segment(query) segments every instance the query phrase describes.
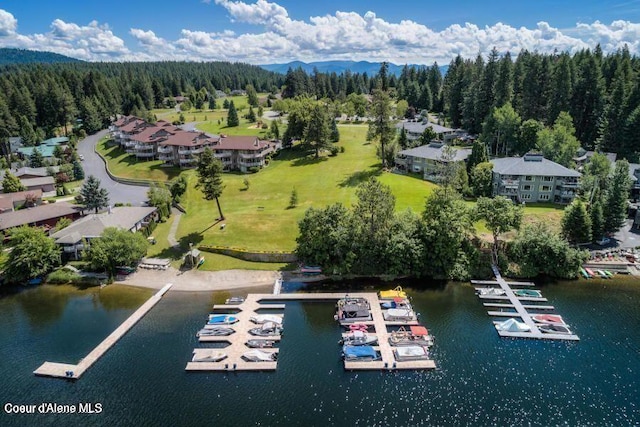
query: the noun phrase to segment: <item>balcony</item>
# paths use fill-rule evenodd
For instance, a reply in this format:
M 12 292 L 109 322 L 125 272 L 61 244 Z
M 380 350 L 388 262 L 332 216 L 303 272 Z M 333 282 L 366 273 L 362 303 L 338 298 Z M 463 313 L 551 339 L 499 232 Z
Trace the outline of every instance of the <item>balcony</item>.
M 520 184 L 520 180 L 512 179 L 502 179 L 500 183 L 502 187 L 508 188 L 512 188 L 516 189 L 518 188 Z
M 249 154 L 241 153 L 239 155 L 240 158 L 245 159 L 262 159 L 263 156 L 262 153 L 253 153 Z
M 152 158 L 156 155 L 155 154 L 154 152 L 139 152 L 139 151 L 135 153 L 136 157 L 141 158 Z
M 499 195 L 518 195 L 518 191 L 517 187 L 515 188 L 511 188 L 503 187 L 505 188 L 501 188 L 499 192 Z
M 181 155 L 190 155 L 201 154 L 204 150 L 204 148 L 190 148 L 186 149 L 179 149 L 178 152 Z
M 173 154 L 160 154 L 158 157 L 159 160 L 164 161 L 173 161 L 174 159 L 174 158 Z
M 578 188 L 579 186 L 579 182 L 576 180 L 566 180 L 561 182 L 562 187 L 569 188 Z
M 232 151 L 228 150 L 218 150 L 214 153 L 214 157 L 218 158 L 231 157 L 232 155 Z
M 197 160 L 196 158 L 180 158 L 179 161 L 180 164 L 192 164 L 198 161 Z
M 163 154 L 173 153 L 173 147 L 169 146 L 159 146 L 157 150 L 158 153 Z

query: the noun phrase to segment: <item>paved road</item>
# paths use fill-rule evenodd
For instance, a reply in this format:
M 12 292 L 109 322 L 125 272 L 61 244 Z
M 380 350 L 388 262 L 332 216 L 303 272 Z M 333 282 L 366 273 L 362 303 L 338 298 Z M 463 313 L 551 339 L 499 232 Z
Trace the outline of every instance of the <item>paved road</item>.
M 148 187 L 126 185 L 114 181 L 107 175 L 104 163 L 100 157 L 95 153 L 94 148 L 98 141 L 109 132 L 107 130 L 103 130 L 82 140 L 78 145 L 78 153 L 84 156 L 84 160 L 82 164 L 85 172 L 85 176 L 93 175 L 101 181 L 101 185 L 108 190 L 111 205 L 119 202 L 124 203 L 130 203 L 135 206 L 140 206 L 147 198 L 146 194 Z

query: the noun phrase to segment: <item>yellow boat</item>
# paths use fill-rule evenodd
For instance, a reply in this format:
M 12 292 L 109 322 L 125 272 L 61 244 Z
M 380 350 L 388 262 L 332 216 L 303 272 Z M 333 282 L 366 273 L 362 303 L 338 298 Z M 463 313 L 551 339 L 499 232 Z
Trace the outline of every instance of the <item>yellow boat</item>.
M 407 298 L 407 294 L 403 290 L 401 286 L 397 286 L 397 287 L 391 290 L 380 291 L 379 294 L 379 298 L 384 300 L 387 299 L 401 298 L 405 299 Z

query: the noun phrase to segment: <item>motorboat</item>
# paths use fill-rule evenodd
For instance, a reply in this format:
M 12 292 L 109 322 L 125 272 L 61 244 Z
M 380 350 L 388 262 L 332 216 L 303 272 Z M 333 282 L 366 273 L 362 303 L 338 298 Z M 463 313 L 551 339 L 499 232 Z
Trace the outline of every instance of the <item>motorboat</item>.
M 364 298 L 352 298 L 346 297 L 337 301 L 337 313 L 335 318 L 342 323 L 349 323 L 367 321 L 371 321 L 372 317 L 368 300 Z
M 512 291 L 516 297 L 535 298 L 542 298 L 542 296 L 541 291 L 537 290 L 529 289 L 521 289 L 517 290 Z
M 596 270 L 596 271 L 601 277 L 606 279 L 611 278 L 605 273 L 606 272 L 600 269 Z
M 499 288 L 476 288 L 476 294 L 482 296 L 501 296 L 505 295 L 505 291 L 503 289 Z
M 405 299 L 409 297 L 408 296 L 401 286 L 397 286 L 396 288 L 389 290 L 379 291 L 378 295 L 380 300 L 392 300 L 395 298 L 401 298 Z
M 391 309 L 383 310 L 383 316 L 384 320 L 389 321 L 409 321 L 416 320 L 416 315 L 414 311 L 410 308 L 402 308 L 400 309 Z
M 401 298 L 397 297 L 399 298 L 395 298 L 392 300 L 385 300 L 380 302 L 381 307 L 382 309 L 401 308 L 411 308 L 411 306 L 409 300 L 405 298 Z
M 397 361 L 427 360 L 430 358 L 428 348 L 423 346 L 406 346 L 393 349 L 394 356 Z
M 261 315 L 257 315 L 250 318 L 251 321 L 257 324 L 263 324 L 268 322 L 272 322 L 281 325 L 283 321 L 283 317 L 281 316 L 270 314 L 263 314 Z
M 238 322 L 238 318 L 232 315 L 224 314 L 210 314 L 209 319 L 207 323 L 209 325 L 222 325 L 226 324 L 227 325 L 232 324 Z
M 374 361 L 379 359 L 380 357 L 379 353 L 371 346 L 364 345 L 362 346 L 358 346 L 344 345 L 342 353 L 345 361 Z
M 281 325 L 272 322 L 268 322 L 263 324 L 259 327 L 254 328 L 249 330 L 249 333 L 256 336 L 277 336 L 281 334 L 283 329 Z
M 397 331 L 390 332 L 389 339 L 390 346 L 426 346 L 428 347 L 433 345 L 433 337 L 430 336 L 427 329 L 423 326 L 411 326 L 408 331 L 404 327 L 400 327 Z
M 242 297 L 233 297 L 226 299 L 225 304 L 228 305 L 237 305 L 242 303 L 246 300 Z
M 532 318 L 535 322 L 549 324 L 559 324 L 566 325 L 566 324 L 563 319 L 560 315 L 546 314 L 539 314 L 537 315 L 533 315 Z
M 520 322 L 513 318 L 510 318 L 502 322 L 496 322 L 495 325 L 496 330 L 506 332 L 528 332 L 532 329 L 526 323 Z
M 212 336 L 227 336 L 232 334 L 236 331 L 234 329 L 227 327 L 222 327 L 218 326 L 213 328 L 204 328 L 197 332 L 196 335 L 197 337 Z
M 590 279 L 592 277 L 585 269 L 581 267 L 580 270 L 580 274 L 586 279 Z
M 378 340 L 376 335 L 369 334 L 365 332 L 357 330 L 344 334 L 340 344 L 357 346 L 368 345 L 374 345 Z
M 542 324 L 537 327 L 541 332 L 550 334 L 571 335 L 572 333 L 569 328 L 565 325 L 557 324 Z
M 226 358 L 227 354 L 219 350 L 215 349 L 196 349 L 192 358 L 192 362 L 217 362 L 222 360 Z
M 362 323 L 351 323 L 343 326 L 349 331 L 360 331 L 367 332 L 369 328 L 370 327 L 366 324 Z
M 254 349 L 243 353 L 241 357 L 245 360 L 249 362 L 269 362 L 276 361 L 278 353 L 276 352 L 266 352 L 258 349 Z
M 261 339 L 251 339 L 246 342 L 246 345 L 251 348 L 272 348 L 275 346 L 276 342 L 275 340 Z

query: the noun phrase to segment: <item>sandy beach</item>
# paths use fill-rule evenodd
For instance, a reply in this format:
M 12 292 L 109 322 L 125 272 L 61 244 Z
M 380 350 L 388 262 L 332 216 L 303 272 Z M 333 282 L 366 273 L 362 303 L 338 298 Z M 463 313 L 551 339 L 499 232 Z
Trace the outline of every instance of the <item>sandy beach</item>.
M 115 282 L 121 284 L 156 289 L 160 289 L 168 283 L 173 283 L 172 291 L 214 291 L 256 287 L 273 286 L 275 280 L 281 277 L 281 273 L 276 271 L 246 270 L 202 271 L 197 270 L 181 271 L 171 267 L 166 270 L 155 270 L 139 269 L 124 280 Z

